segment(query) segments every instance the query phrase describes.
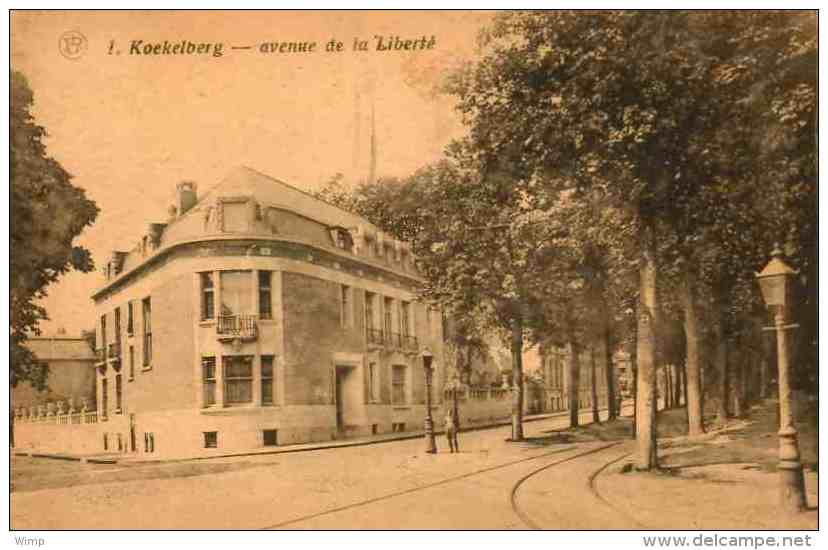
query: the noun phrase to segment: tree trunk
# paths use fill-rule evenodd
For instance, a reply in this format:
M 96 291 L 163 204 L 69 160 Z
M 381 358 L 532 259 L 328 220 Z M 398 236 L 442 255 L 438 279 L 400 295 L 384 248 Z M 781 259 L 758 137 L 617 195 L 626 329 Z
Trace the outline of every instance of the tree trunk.
M 686 344 L 686 382 L 685 386 L 688 423 L 688 435 L 693 436 L 704 434 L 703 419 L 701 375 L 698 319 L 694 296 L 694 275 L 689 270 L 685 270 L 683 283 L 680 289 L 681 306 L 684 311 L 684 325 Z
M 633 418 L 631 432 L 632 439 L 637 439 L 637 422 L 638 400 L 638 373 L 637 350 L 637 320 L 633 330 L 634 331 L 632 344 L 630 347 L 630 364 L 632 372 L 632 376 L 633 414 Z M 637 317 L 637 310 L 636 311 L 636 319 Z
M 523 335 L 523 326 L 522 319 L 518 317 L 512 320 L 511 342 L 513 383 L 512 422 L 512 441 L 523 441 L 524 437 L 523 430 L 523 411 L 524 387 L 522 361 Z
M 674 394 L 673 401 L 676 406 L 682 406 L 682 397 L 683 393 L 682 386 L 682 371 L 683 369 L 681 365 L 674 365 L 674 379 L 675 383 L 674 388 Z
M 597 424 L 600 423 L 600 417 L 598 393 L 597 383 L 598 377 L 597 373 L 596 352 L 595 348 L 596 344 L 594 341 L 590 347 L 591 388 L 592 412 L 592 421 Z
M 711 381 L 716 387 L 715 395 L 716 405 L 716 414 L 718 423 L 722 426 L 726 425 L 727 421 L 728 380 L 727 355 L 727 343 L 724 335 L 723 316 L 721 313 L 720 318 L 716 324 L 715 329 L 715 362 L 717 374 L 715 381 Z
M 641 257 L 639 271 L 639 295 L 637 345 L 636 434 L 638 449 L 637 469 L 642 470 L 650 470 L 657 467 L 656 408 L 657 371 L 656 366 L 656 330 L 658 319 L 658 313 L 656 292 L 657 276 L 654 227 L 646 222 L 642 222 L 641 233 Z
M 759 346 L 759 372 L 758 374 L 759 378 L 758 397 L 762 400 L 766 399 L 768 395 L 767 391 L 768 387 L 768 369 L 769 359 L 766 344 L 765 346 L 766 339 L 763 334 L 760 334 Z
M 611 324 L 609 320 L 609 310 L 605 309 L 607 315 L 606 320 L 604 334 L 604 341 L 606 386 L 608 415 L 608 420 L 612 420 L 616 419 L 619 413 L 617 409 L 614 367 L 612 356 L 613 356 L 611 342 Z
M 569 398 L 570 420 L 570 426 L 575 427 L 579 426 L 579 419 L 580 373 L 580 351 L 572 321 L 570 317 L 568 324 L 570 350 L 569 361 Z
M 729 362 L 732 372 L 733 417 L 740 418 L 744 415 L 744 367 L 743 362 L 745 354 L 741 352 L 740 347 L 738 352 L 734 350 L 730 357 L 736 357 Z

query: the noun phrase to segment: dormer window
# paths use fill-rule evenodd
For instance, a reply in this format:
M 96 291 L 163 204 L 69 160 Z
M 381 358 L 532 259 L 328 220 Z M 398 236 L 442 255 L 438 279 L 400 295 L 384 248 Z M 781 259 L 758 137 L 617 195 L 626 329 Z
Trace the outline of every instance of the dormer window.
M 335 246 L 340 249 L 350 252 L 353 250 L 353 239 L 349 231 L 342 227 L 331 227 L 329 231 Z

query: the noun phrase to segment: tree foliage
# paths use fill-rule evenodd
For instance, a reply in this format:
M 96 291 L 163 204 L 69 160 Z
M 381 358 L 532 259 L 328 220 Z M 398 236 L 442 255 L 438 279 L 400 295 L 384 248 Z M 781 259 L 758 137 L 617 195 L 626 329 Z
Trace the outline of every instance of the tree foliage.
M 72 243 L 85 227 L 94 223 L 98 210 L 94 202 L 86 198 L 84 191 L 71 183 L 71 175 L 55 160 L 49 156 L 43 141 L 47 134 L 46 130 L 36 123 L 31 113 L 34 98 L 27 81 L 20 72 L 11 71 L 10 147 L 11 206 L 10 271 L 11 325 L 10 329 L 11 349 L 10 382 L 13 387 L 22 380 L 30 380 L 38 389 L 45 386 L 47 372 L 38 366 L 32 354 L 24 345 L 29 334 L 39 334 L 39 322 L 48 318 L 47 311 L 37 302 L 47 295 L 48 286 L 73 269 L 86 272 L 94 268 L 89 251 Z

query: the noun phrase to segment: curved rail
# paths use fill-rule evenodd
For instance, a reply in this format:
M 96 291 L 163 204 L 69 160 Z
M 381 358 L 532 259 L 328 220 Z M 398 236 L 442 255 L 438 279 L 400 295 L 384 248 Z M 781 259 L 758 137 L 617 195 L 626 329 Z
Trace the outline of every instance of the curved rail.
M 510 503 L 512 508 L 515 513 L 530 529 L 541 530 L 542 528 L 532 521 L 526 513 L 522 511 L 518 505 L 517 498 L 518 491 L 523 483 L 537 474 L 554 466 L 596 453 L 621 444 L 621 441 L 595 448 L 545 465 L 533 471 L 519 479 L 514 485 L 510 493 Z M 602 469 L 608 466 L 604 465 Z
M 261 528 L 262 530 L 277 529 L 293 524 L 342 511 L 365 506 L 370 504 L 442 485 L 466 478 L 511 466 L 517 464 L 542 458 L 576 449 L 578 447 L 570 446 L 564 448 L 526 458 L 516 460 L 490 467 L 477 470 L 431 483 L 377 497 L 330 509 L 300 517 L 291 519 Z

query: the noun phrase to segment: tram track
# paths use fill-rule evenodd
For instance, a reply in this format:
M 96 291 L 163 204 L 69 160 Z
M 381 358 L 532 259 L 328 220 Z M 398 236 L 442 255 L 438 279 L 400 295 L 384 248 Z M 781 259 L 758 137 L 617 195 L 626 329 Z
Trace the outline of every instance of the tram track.
M 333 508 L 300 517 L 287 520 L 260 528 L 262 530 L 280 529 L 290 525 L 296 524 L 328 515 L 369 505 L 379 502 L 437 487 L 457 481 L 484 474 L 493 471 L 567 452 L 578 449 L 575 445 L 563 448 L 530 457 L 519 459 L 489 467 L 476 470 L 423 485 L 407 489 Z
M 513 511 L 528 528 L 535 530 L 540 530 L 544 528 L 538 525 L 530 518 L 526 512 L 521 509 L 518 503 L 518 492 L 525 482 L 536 475 L 547 470 L 552 467 L 590 455 L 598 453 L 605 450 L 623 444 L 619 441 L 588 450 L 574 455 L 545 465 L 521 477 L 513 486 L 510 492 L 510 504 Z M 614 462 L 621 459 L 620 458 L 602 466 L 601 470 Z M 590 478 L 590 483 L 592 482 L 592 478 Z
M 328 509 L 283 521 L 260 528 L 264 530 L 280 529 L 329 515 L 352 510 L 400 497 L 442 486 L 448 484 L 528 462 L 539 460 L 578 449 L 578 446 L 569 446 L 545 453 L 504 463 L 489 467 L 479 469 L 426 484 Z M 526 526 L 532 529 L 540 529 L 519 507 L 516 499 L 518 490 L 523 483 L 534 475 L 555 466 L 575 460 L 579 458 L 597 453 L 621 444 L 621 441 L 586 450 L 547 464 L 520 478 L 512 487 L 509 494 L 511 509 Z

